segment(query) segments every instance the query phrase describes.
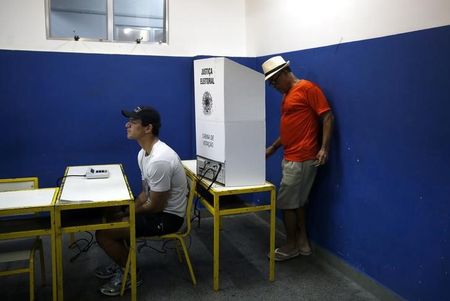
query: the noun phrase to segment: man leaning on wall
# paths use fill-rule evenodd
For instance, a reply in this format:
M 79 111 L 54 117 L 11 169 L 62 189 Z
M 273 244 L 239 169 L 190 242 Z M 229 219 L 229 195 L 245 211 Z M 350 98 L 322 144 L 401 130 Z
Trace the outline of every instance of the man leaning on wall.
M 281 56 L 275 56 L 264 62 L 262 66 L 265 77 L 269 84 L 282 94 L 280 130 L 280 135 L 266 150 L 266 157 L 271 156 L 276 150 L 282 146 L 284 151 L 282 166 L 282 178 L 277 199 L 277 208 L 282 210 L 283 221 L 286 233 L 286 243 L 275 250 L 275 261 L 284 261 L 302 255 L 306 256 L 312 254 L 311 246 L 308 238 L 306 224 L 306 207 L 308 203 L 310 190 L 314 182 L 318 167 L 326 163 L 329 154 L 330 142 L 334 119 L 329 103 L 320 88 L 315 84 L 307 80 L 298 78 L 291 70 L 289 61 L 285 61 Z M 318 137 L 321 131 L 323 136 Z

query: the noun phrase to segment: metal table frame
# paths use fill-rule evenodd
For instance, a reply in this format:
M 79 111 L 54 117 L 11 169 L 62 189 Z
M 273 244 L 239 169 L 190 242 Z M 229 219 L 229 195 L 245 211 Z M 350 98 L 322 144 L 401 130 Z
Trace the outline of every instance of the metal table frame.
M 5 204 L 0 203 L 0 216 L 25 215 L 36 214 L 35 218 L 4 220 L 0 220 L 0 240 L 23 238 L 33 237 L 38 236 L 49 235 L 51 242 L 52 276 L 52 292 L 53 300 L 57 300 L 56 254 L 55 251 L 56 240 L 54 228 L 54 222 L 55 218 L 54 211 L 54 206 L 58 192 L 58 188 L 40 188 L 42 189 L 20 190 L 14 191 L 0 192 L 1 198 L 15 199 L 16 202 Z M 42 199 L 39 203 L 33 201 L 38 198 Z M 10 225 L 14 222 L 14 226 Z
M 219 276 L 220 238 L 220 231 L 221 217 L 231 215 L 250 213 L 264 211 L 270 211 L 270 241 L 269 252 L 270 256 L 269 265 L 269 281 L 275 281 L 275 266 L 274 255 L 275 245 L 276 201 L 276 187 L 267 181 L 265 184 L 252 186 L 226 187 L 214 183 L 207 192 L 213 196 L 213 204 L 211 204 L 199 194 L 200 200 L 203 205 L 213 217 L 214 222 L 213 239 L 213 288 L 215 291 L 219 290 Z M 258 193 L 261 192 L 270 192 L 270 204 L 266 205 L 239 206 L 235 208 L 225 209 L 220 207 L 220 196 L 244 194 Z M 200 179 L 196 173 L 196 160 L 184 160 L 182 162 L 187 175 L 193 180 L 197 180 L 199 185 L 201 185 L 205 190 L 210 186 L 211 182 L 206 179 Z
M 134 198 L 121 164 L 113 164 L 111 165 L 96 165 L 95 167 L 110 170 L 111 174 L 108 179 L 91 179 L 70 177 L 73 173 L 77 174 L 81 170 L 86 170 L 94 165 L 86 166 L 72 166 L 66 168 L 65 175 L 55 206 L 55 223 L 56 243 L 58 286 L 58 299 L 63 301 L 63 274 L 62 251 L 62 235 L 68 233 L 72 233 L 105 229 L 120 228 L 130 228 L 130 242 L 131 266 L 130 272 L 131 276 L 131 300 L 136 300 L 136 255 L 135 218 L 135 209 Z M 72 221 L 64 220 L 63 215 L 70 215 L 72 211 L 77 209 L 86 210 L 98 208 L 116 207 L 117 206 L 129 206 L 129 222 L 108 222 L 100 217 L 97 219 Z M 117 189 L 117 182 L 113 181 L 113 177 L 122 177 L 122 189 L 126 189 L 127 193 L 127 197 L 116 196 L 117 198 L 108 194 L 107 188 Z M 68 200 L 65 192 L 69 190 L 69 185 L 73 185 L 72 199 Z M 111 172 L 118 168 L 120 169 L 120 175 L 115 175 Z M 99 193 L 88 192 L 94 186 Z M 88 191 L 81 191 L 79 196 L 76 192 L 84 187 Z

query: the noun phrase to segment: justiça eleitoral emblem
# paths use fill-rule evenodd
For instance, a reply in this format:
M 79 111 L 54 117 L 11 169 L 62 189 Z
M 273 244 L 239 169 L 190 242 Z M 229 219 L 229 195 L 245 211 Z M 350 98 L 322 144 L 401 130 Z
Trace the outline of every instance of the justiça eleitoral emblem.
M 212 112 L 212 108 L 213 100 L 210 92 L 206 91 L 205 91 L 202 98 L 203 112 L 206 115 L 210 115 Z

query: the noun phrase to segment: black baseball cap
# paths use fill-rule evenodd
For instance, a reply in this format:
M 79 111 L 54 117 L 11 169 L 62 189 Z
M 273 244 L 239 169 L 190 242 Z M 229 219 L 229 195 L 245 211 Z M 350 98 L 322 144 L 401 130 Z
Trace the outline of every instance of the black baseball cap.
M 148 106 L 139 106 L 134 109 L 135 110 L 129 111 L 123 110 L 121 111 L 122 115 L 128 118 L 136 119 L 141 120 L 143 125 L 145 126 L 151 124 L 154 128 L 159 129 L 161 125 L 161 120 L 160 115 L 158 111 L 152 107 Z

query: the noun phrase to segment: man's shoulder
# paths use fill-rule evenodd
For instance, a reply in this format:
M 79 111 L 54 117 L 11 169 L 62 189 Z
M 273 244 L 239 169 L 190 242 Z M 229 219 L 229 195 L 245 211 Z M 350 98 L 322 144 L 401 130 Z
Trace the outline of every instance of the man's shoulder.
M 318 87 L 319 86 L 315 83 L 309 80 L 303 79 L 301 79 L 296 86 L 298 89 L 302 89 L 307 90 L 314 87 Z
M 178 154 L 169 146 L 163 142 L 159 141 L 157 146 L 152 152 L 151 164 L 158 163 L 158 165 L 166 165 L 172 168 L 181 163 L 179 163 L 180 160 Z
M 323 93 L 320 87 L 315 83 L 309 80 L 303 79 L 301 79 L 295 86 L 292 93 L 293 97 L 297 97 L 302 95 L 305 97 L 311 93 L 317 94 L 315 93 L 321 92 Z
M 177 153 L 168 145 L 165 143 L 161 141 L 159 141 L 156 146 L 154 150 L 155 150 L 154 155 L 155 158 L 163 158 L 170 159 L 174 157 L 178 157 Z

